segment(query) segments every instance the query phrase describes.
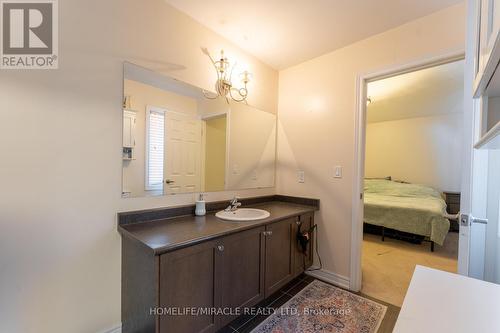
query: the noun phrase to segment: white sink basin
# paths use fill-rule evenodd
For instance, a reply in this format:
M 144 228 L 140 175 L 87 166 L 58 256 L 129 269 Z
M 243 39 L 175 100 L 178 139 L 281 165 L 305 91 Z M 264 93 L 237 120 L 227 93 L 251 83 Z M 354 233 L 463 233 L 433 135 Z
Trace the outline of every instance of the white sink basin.
M 233 211 L 220 211 L 216 213 L 216 217 L 225 220 L 238 222 L 259 220 L 266 218 L 270 216 L 270 213 L 267 211 L 259 209 L 247 208 L 240 208 Z

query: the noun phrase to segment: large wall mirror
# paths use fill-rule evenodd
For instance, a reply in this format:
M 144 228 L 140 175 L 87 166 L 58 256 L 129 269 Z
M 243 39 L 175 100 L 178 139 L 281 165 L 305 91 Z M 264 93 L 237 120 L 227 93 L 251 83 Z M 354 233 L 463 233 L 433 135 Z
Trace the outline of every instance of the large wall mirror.
M 122 196 L 127 197 L 136 197 L 166 195 L 180 193 L 205 192 L 273 187 L 275 182 L 276 120 L 276 115 L 241 103 L 227 102 L 225 98 L 207 99 L 201 89 L 131 63 L 124 63 L 123 134 L 123 179 Z

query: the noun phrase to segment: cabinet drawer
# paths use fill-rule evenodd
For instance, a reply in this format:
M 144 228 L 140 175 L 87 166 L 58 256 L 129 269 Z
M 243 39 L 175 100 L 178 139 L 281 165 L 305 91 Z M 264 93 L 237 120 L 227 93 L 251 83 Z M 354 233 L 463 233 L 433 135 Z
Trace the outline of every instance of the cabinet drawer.
M 460 194 L 446 194 L 446 202 L 450 204 L 460 204 Z
M 447 207 L 447 212 L 450 214 L 457 214 L 460 210 L 460 204 L 449 204 Z

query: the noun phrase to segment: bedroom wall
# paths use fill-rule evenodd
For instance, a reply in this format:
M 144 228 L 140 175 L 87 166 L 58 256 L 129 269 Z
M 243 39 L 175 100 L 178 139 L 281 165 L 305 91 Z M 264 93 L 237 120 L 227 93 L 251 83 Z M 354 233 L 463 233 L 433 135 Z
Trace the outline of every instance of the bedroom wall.
M 122 164 L 121 156 L 123 61 L 138 62 L 199 87 L 212 88 L 215 73 L 207 57 L 201 52 L 200 47 L 207 46 L 214 54 L 224 47 L 227 55 L 247 64 L 254 75 L 250 92 L 250 104 L 275 114 L 277 110 L 278 73 L 161 0 L 59 0 L 59 69 L 42 71 L 26 70 L 0 70 L 0 141 L 0 332 L 22 333 L 85 333 L 106 332 L 120 325 L 120 276 L 121 240 L 117 230 L 116 212 L 121 211 L 193 203 L 195 198 L 192 194 L 151 198 L 121 199 Z M 229 200 L 236 192 L 208 193 L 208 200 Z M 238 191 L 241 196 L 272 194 L 274 189 Z
M 442 191 L 460 191 L 461 173 L 461 162 L 462 141 L 463 113 L 452 113 L 431 117 L 423 117 L 372 123 L 367 124 L 366 139 L 365 176 L 373 178 L 390 176 L 394 179 L 428 185 Z
M 280 72 L 279 91 L 279 109 L 277 189 L 280 194 L 316 197 L 321 199 L 321 209 L 316 215 L 319 226 L 319 249 L 323 262 L 323 277 L 342 284 L 349 283 L 351 238 L 354 150 L 356 99 L 356 79 L 359 75 L 413 62 L 419 60 L 463 51 L 465 42 L 465 4 L 459 4 L 306 62 Z M 343 166 L 343 178 L 334 178 L 334 169 L 336 165 Z M 305 183 L 298 183 L 297 174 L 299 170 L 305 171 Z

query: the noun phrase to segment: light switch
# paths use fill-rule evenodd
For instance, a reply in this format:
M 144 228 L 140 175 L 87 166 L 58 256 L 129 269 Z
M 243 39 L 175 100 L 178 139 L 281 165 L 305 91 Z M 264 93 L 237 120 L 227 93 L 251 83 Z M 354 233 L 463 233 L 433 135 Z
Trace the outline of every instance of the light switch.
M 300 183 L 304 183 L 305 181 L 305 172 L 303 171 L 298 171 L 297 176 L 299 184 Z
M 258 175 L 257 170 L 254 170 L 252 173 L 252 180 L 258 180 Z
M 335 168 L 335 172 L 334 177 L 337 178 L 342 178 L 342 166 L 336 166 Z

